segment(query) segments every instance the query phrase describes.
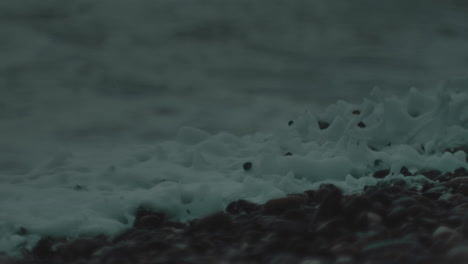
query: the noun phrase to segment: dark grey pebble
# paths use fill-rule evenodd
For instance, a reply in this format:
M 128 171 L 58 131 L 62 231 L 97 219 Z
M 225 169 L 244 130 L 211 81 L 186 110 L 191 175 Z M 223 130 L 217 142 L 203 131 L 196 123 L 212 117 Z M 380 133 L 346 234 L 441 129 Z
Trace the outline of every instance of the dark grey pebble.
M 245 162 L 243 165 L 243 169 L 246 171 L 250 170 L 252 167 L 252 163 L 250 162 Z
M 201 231 L 205 231 L 224 230 L 229 228 L 232 227 L 233 221 L 232 223 L 232 218 L 227 214 L 223 212 L 218 212 L 198 220 L 190 227 L 191 231 L 195 231 L 196 232 Z
M 315 196 L 316 192 L 315 190 L 306 190 L 304 193 L 306 194 L 310 201 L 313 201 Z
M 319 203 L 330 193 L 342 194 L 342 192 L 339 188 L 332 184 L 321 184 L 319 188 L 314 194 L 314 201 L 318 203 Z
M 291 209 L 298 208 L 302 206 L 306 205 L 308 199 L 304 197 L 294 196 L 290 196 L 292 197 L 287 197 L 269 200 L 263 205 L 262 209 L 265 214 L 270 214 L 275 215 L 283 213 Z
M 48 259 L 52 258 L 55 254 L 54 246 L 58 243 L 58 240 L 51 237 L 42 237 L 36 244 L 32 250 L 32 254 L 37 257 L 41 259 Z
M 391 240 L 386 240 L 374 243 L 367 245 L 362 249 L 362 253 L 366 255 L 366 259 L 374 261 L 379 261 L 378 263 L 382 263 L 381 261 L 392 260 L 396 260 L 396 263 L 407 263 L 411 260 L 414 260 L 414 255 L 422 254 L 424 250 L 418 242 L 413 240 L 401 239 L 393 239 Z
M 156 228 L 162 226 L 166 220 L 166 218 L 164 214 L 160 212 L 157 212 L 146 209 L 142 207 L 140 207 L 135 214 L 135 221 L 134 219 L 133 227 L 138 228 Z
M 468 196 L 468 184 L 464 183 L 462 183 L 457 187 L 456 192 L 457 193 L 459 193 L 465 196 Z
M 165 217 L 163 216 L 151 215 L 147 215 L 140 218 L 141 219 L 136 219 L 134 223 L 134 227 L 137 228 L 157 228 L 161 227 L 164 223 L 165 221 Z
M 93 253 L 94 253 L 98 250 L 104 246 L 104 242 L 94 239 L 86 239 L 78 239 L 70 242 L 63 245 L 59 248 L 58 252 L 63 259 L 67 261 L 80 259 L 85 258 L 85 259 L 91 257 Z
M 343 195 L 342 194 L 341 190 L 337 189 L 329 189 L 330 191 L 326 193 L 320 202 L 319 209 L 317 215 L 317 219 L 320 220 L 327 219 L 340 215 L 342 211 L 341 200 Z
M 402 168 L 401 166 L 400 173 L 401 174 L 404 176 L 413 176 L 413 174 L 409 171 L 407 167 L 403 166 Z
M 395 227 L 402 223 L 403 223 L 407 220 L 409 213 L 408 209 L 402 206 L 398 206 L 392 209 L 391 209 L 387 216 L 384 220 L 385 224 L 390 227 Z
M 385 177 L 389 175 L 390 174 L 390 170 L 389 169 L 385 169 L 383 170 L 379 170 L 374 172 L 373 176 L 374 178 L 378 178 L 380 179 Z
M 404 196 L 400 198 L 394 200 L 392 204 L 395 206 L 401 206 L 408 207 L 413 205 L 416 204 L 417 201 L 412 197 L 406 196 Z
M 328 128 L 330 125 L 329 123 L 322 121 L 318 121 L 318 125 L 320 129 L 320 130 L 324 130 Z
M 226 212 L 230 213 L 235 215 L 243 213 L 249 214 L 254 212 L 258 210 L 259 208 L 259 206 L 258 205 L 248 201 L 244 200 L 239 200 L 237 201 L 231 202 L 226 208 Z
M 433 200 L 437 200 L 441 196 L 443 195 L 443 192 L 435 191 L 427 191 L 423 193 L 424 197 L 425 197 L 429 198 Z
M 421 170 L 415 173 L 416 174 L 420 174 L 426 177 L 431 180 L 435 180 L 438 177 L 442 175 L 442 172 L 438 170 Z
M 352 218 L 356 215 L 364 211 L 368 211 L 372 208 L 372 204 L 368 197 L 364 195 L 357 195 L 349 197 L 343 201 L 343 212 L 347 218 L 351 219 Z

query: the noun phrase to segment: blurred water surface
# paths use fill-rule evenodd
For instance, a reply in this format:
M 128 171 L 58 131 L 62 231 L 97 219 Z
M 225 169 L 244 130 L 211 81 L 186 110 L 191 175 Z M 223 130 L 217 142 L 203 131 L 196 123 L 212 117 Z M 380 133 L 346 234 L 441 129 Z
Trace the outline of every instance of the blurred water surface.
M 358 102 L 377 85 L 389 95 L 400 95 L 413 86 L 422 90 L 436 87 L 444 80 L 445 85 L 466 90 L 468 62 L 468 3 L 462 0 L 434 1 L 412 0 L 375 1 L 367 0 L 346 1 L 334 0 L 222 0 L 68 0 L 2 0 L 0 6 L 0 145 L 4 151 L 1 158 L 0 170 L 22 170 L 14 156 L 37 155 L 62 149 L 90 145 L 136 143 L 151 143 L 173 138 L 180 126 L 196 126 L 213 133 L 221 131 L 242 135 L 275 127 L 307 108 L 319 109 L 339 99 Z

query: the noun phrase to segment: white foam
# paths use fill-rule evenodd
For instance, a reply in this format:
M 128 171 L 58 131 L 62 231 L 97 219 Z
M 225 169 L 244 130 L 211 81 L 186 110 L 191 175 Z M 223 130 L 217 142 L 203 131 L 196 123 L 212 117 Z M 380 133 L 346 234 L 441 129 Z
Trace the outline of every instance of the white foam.
M 16 254 L 21 247 L 30 248 L 41 235 L 73 237 L 103 233 L 112 236 L 132 225 L 135 210 L 141 205 L 165 212 L 171 219 L 185 221 L 224 209 L 229 202 L 239 199 L 245 199 L 259 203 L 291 193 L 317 188 L 322 182 L 332 182 L 347 192 L 359 190 L 365 185 L 378 182 L 371 176 L 376 169 L 389 168 L 392 174 L 388 177 L 404 177 L 399 174 L 400 167 L 405 166 L 412 171 L 427 168 L 448 172 L 461 167 L 467 168 L 465 152 L 445 153 L 446 148 L 468 144 L 466 115 L 467 95 L 442 90 L 432 94 L 423 94 L 414 89 L 406 97 L 373 98 L 364 100 L 362 104 L 350 104 L 342 101 L 329 107 L 323 114 L 305 113 L 295 119 L 293 126 L 285 126 L 275 131 L 239 137 L 226 133 L 211 135 L 196 128 L 183 128 L 175 141 L 169 141 L 156 145 L 97 147 L 93 149 L 80 149 L 59 153 L 51 159 L 23 174 L 2 174 L 0 178 L 0 251 Z M 317 124 L 318 120 L 330 123 L 329 129 L 321 130 Z M 22 226 L 28 230 L 28 236 L 15 234 Z M 243 162 L 252 162 L 252 169 L 244 171 Z M 353 110 L 361 110 L 361 115 L 353 115 Z M 365 123 L 365 129 L 356 125 L 361 121 Z M 287 152 L 292 152 L 293 156 L 283 156 Z

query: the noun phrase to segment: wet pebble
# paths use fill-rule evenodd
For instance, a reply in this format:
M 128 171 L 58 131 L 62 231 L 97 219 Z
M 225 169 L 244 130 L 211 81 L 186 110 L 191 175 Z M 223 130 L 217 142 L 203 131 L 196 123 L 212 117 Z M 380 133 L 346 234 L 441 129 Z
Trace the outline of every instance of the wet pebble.
M 48 259 L 52 258 L 55 254 L 56 253 L 54 248 L 57 243 L 59 242 L 58 240 L 51 237 L 42 237 L 36 244 L 32 250 L 32 254 L 37 257 L 41 259 Z
M 367 197 L 363 195 L 356 195 L 344 200 L 343 205 L 343 211 L 346 217 L 351 218 L 352 218 L 356 215 L 364 211 L 370 210 L 372 206 L 372 204 L 368 197 Z
M 136 228 L 157 228 L 163 225 L 166 219 L 165 215 L 163 213 L 159 212 L 152 211 L 144 208 L 138 208 L 137 212 L 136 213 L 134 222 L 133 226 Z
M 258 210 L 259 208 L 260 207 L 256 204 L 245 200 L 240 200 L 232 202 L 226 207 L 226 212 L 230 213 L 235 215 L 243 213 L 249 214 L 254 212 Z
M 65 244 L 58 249 L 59 253 L 62 258 L 67 261 L 80 259 L 85 258 L 90 258 L 96 251 L 104 246 L 104 242 L 96 239 L 89 239 L 81 238 L 76 240 L 75 240 Z
M 432 249 L 439 252 L 444 251 L 454 246 L 458 243 L 463 239 L 462 235 L 456 231 L 456 230 L 446 226 L 439 226 L 433 233 L 432 235 L 434 242 L 432 246 Z
M 423 169 L 425 170 L 421 170 L 415 173 L 416 175 L 419 174 L 420 174 L 431 180 L 435 180 L 438 177 L 442 175 L 442 172 L 438 170 L 433 170 Z
M 308 199 L 305 197 L 296 196 L 293 196 L 289 197 L 274 199 L 268 201 L 264 204 L 262 209 L 265 214 L 269 214 L 276 215 L 281 214 L 291 209 L 298 208 L 306 204 Z
M 320 129 L 320 130 L 324 130 L 328 128 L 330 125 L 329 123 L 322 121 L 318 121 L 318 125 Z
M 243 168 L 245 171 L 249 171 L 252 167 L 252 163 L 250 162 L 246 162 L 243 164 Z
M 227 229 L 231 227 L 233 223 L 231 217 L 227 214 L 223 212 L 219 212 L 200 219 L 195 222 L 191 227 L 191 230 L 196 232 L 201 231 L 206 231 L 204 230 L 210 231 Z
M 462 183 L 459 185 L 458 186 L 456 190 L 456 193 L 463 194 L 461 195 L 468 196 L 468 183 Z
M 320 199 L 319 209 L 317 213 L 317 220 L 328 219 L 340 215 L 342 211 L 341 200 L 343 195 L 341 190 L 332 185 L 333 187 L 329 186 L 325 186 L 318 190 L 327 190 Z
M 390 170 L 389 169 L 385 169 L 383 170 L 379 170 L 374 172 L 373 177 L 376 178 L 380 179 L 385 177 L 389 175 L 390 174 Z

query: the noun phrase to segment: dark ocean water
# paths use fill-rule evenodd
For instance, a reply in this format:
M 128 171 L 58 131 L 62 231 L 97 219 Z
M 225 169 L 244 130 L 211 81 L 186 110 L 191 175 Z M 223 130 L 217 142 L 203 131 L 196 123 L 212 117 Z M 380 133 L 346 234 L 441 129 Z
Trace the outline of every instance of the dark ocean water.
M 468 56 L 466 49 L 468 42 L 468 5 L 463 1 L 379 1 L 273 0 L 256 1 L 174 0 L 101 1 L 79 0 L 63 1 L 5 0 L 0 3 L 0 112 L 1 146 L 10 153 L 31 153 L 77 146 L 127 142 L 150 143 L 173 138 L 180 126 L 196 126 L 211 132 L 226 131 L 239 135 L 274 128 L 305 109 L 320 109 L 337 100 L 360 102 L 376 85 L 388 95 L 402 95 L 412 86 L 421 90 L 430 89 L 443 85 L 463 89 L 467 83 Z M 7 161 L 5 167 L 16 167 Z

